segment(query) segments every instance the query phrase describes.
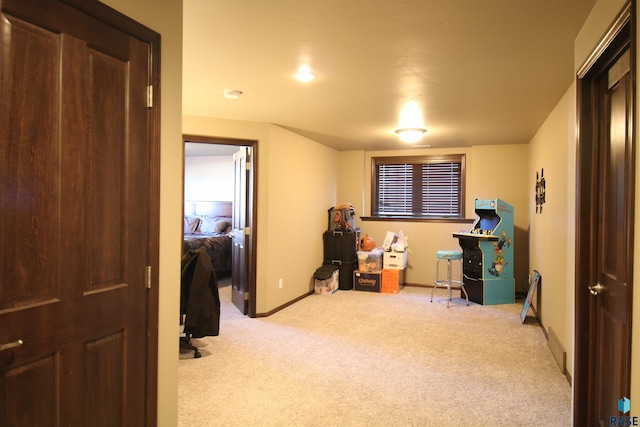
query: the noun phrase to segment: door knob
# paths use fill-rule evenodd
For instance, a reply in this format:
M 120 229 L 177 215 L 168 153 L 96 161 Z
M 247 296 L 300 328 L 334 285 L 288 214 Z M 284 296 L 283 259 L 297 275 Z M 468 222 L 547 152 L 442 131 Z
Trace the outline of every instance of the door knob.
M 0 351 L 6 350 L 17 347 L 23 344 L 23 341 L 19 339 L 20 340 L 15 341 L 10 343 L 0 344 Z
M 589 291 L 591 295 L 598 295 L 602 290 L 603 292 L 604 288 L 600 283 L 598 283 L 595 285 L 589 286 Z

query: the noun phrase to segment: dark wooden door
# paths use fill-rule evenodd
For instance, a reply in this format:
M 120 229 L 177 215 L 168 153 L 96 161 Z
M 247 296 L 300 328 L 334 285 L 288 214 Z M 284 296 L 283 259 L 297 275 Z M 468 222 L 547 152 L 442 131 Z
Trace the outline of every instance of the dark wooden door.
M 248 246 L 248 238 L 250 231 L 247 227 L 248 222 L 247 217 L 248 194 L 247 190 L 249 170 L 248 169 L 248 163 L 249 149 L 246 147 L 242 147 L 233 155 L 234 165 L 234 190 L 233 213 L 233 236 L 232 259 L 232 301 L 243 314 L 248 314 L 249 308 L 249 284 L 248 263 L 246 257 Z
M 0 353 L 0 425 L 13 426 L 139 426 L 144 425 L 148 390 L 146 372 L 147 326 L 146 267 L 150 257 L 150 148 L 147 91 L 150 73 L 150 48 L 146 44 L 62 2 L 35 0 L 3 0 L 0 27 L 0 256 L 0 346 L 6 346 Z
M 576 425 L 609 425 L 610 416 L 619 416 L 618 401 L 629 396 L 630 388 L 631 322 L 633 262 L 634 163 L 635 155 L 633 135 L 634 107 L 634 88 L 632 76 L 632 49 L 630 45 L 630 26 L 628 22 L 618 27 L 619 31 L 582 81 L 581 102 L 581 127 L 587 134 L 581 136 L 577 167 L 585 174 L 577 179 L 579 188 L 576 287 L 576 372 L 574 416 Z
M 590 287 L 592 311 L 594 353 L 593 374 L 596 420 L 608 423 L 610 415 L 619 415 L 617 401 L 629 395 L 630 353 L 630 309 L 631 263 L 629 241 L 626 237 L 630 230 L 625 211 L 633 208 L 633 194 L 629 189 L 633 188 L 631 171 L 632 153 L 630 119 L 633 97 L 630 72 L 630 53 L 628 49 L 600 77 L 598 86 L 601 90 L 603 132 L 599 149 L 599 181 L 598 194 L 596 283 Z

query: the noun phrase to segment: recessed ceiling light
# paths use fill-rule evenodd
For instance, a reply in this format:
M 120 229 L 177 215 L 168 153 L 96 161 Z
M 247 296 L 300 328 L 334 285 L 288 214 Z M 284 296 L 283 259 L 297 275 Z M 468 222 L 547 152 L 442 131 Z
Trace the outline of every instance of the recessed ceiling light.
M 304 65 L 299 68 L 298 72 L 294 74 L 294 77 L 301 82 L 305 82 L 305 83 L 313 80 L 318 76 L 310 70 L 309 66 Z
M 238 90 L 224 90 L 223 93 L 224 93 L 224 97 L 228 99 L 238 99 L 243 93 L 242 91 Z

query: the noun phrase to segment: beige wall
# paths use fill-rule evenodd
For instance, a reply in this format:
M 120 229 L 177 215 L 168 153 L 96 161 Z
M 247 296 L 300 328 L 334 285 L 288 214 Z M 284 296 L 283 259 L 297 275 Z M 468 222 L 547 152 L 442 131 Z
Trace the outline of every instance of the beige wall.
M 357 217 L 362 215 L 365 211 L 364 206 L 365 201 L 364 197 L 363 184 L 369 175 L 366 175 L 365 170 L 364 151 L 343 151 L 338 153 L 338 181 L 337 196 L 338 202 L 350 202 L 354 207 Z M 361 226 L 357 223 L 357 227 Z
M 524 291 L 528 290 L 529 259 L 529 243 L 528 232 L 530 217 L 528 207 L 535 194 L 534 187 L 529 185 L 529 177 L 527 163 L 529 149 L 527 145 L 512 145 L 476 146 L 472 148 L 471 159 L 472 168 L 471 173 L 467 179 L 468 190 L 467 194 L 468 206 L 468 217 L 473 211 L 473 200 L 499 198 L 514 206 L 514 243 L 515 247 L 514 270 L 517 290 Z
M 516 234 L 514 238 L 516 279 L 516 289 L 526 289 L 528 265 L 528 241 L 527 232 L 529 217 L 528 199 L 533 197 L 533 187 L 529 188 L 527 178 L 528 145 L 495 145 L 453 149 L 374 151 L 370 152 L 358 151 L 340 152 L 340 184 L 338 190 L 338 200 L 343 201 L 353 201 L 358 218 L 357 223 L 362 235 L 368 234 L 373 237 L 377 244 L 381 245 L 387 231 L 403 231 L 409 238 L 410 253 L 404 281 L 412 284 L 429 285 L 433 284 L 435 273 L 435 253 L 441 249 L 460 249 L 457 239 L 452 237 L 453 232 L 471 229 L 472 223 L 427 223 L 409 222 L 363 221 L 358 217 L 370 215 L 371 183 L 371 158 L 378 156 L 392 156 L 454 154 L 466 154 L 466 218 L 475 220 L 474 203 L 475 198 L 483 199 L 500 198 L 514 206 L 514 220 Z
M 265 313 L 313 290 L 313 274 L 323 261 L 322 233 L 328 228 L 328 209 L 336 204 L 337 170 L 337 156 L 335 150 L 307 139 L 277 126 L 271 126 L 269 151 L 267 158 L 269 165 L 269 174 L 265 185 L 259 184 L 259 197 L 268 198 L 266 229 L 258 229 L 258 245 L 266 255 L 266 263 L 259 269 L 265 273 L 258 278 L 258 312 Z M 282 289 L 278 286 L 280 278 L 283 284 Z
M 551 327 L 567 353 L 567 371 L 572 374 L 574 300 L 573 293 L 574 289 L 575 201 L 575 157 L 574 153 L 575 125 L 575 85 L 572 85 L 548 117 L 529 144 L 530 152 L 528 163 L 529 173 L 528 188 L 534 189 L 537 172 L 541 174 L 543 169 L 546 183 L 546 202 L 543 206 L 542 213 L 537 213 L 533 196 L 527 201 L 530 214 L 530 266 L 541 273 L 542 283 L 533 303 L 537 310 L 543 325 L 548 332 Z
M 182 101 L 182 18 L 182 0 L 163 0 L 160 5 L 156 0 L 103 0 L 104 3 L 161 34 L 161 165 L 160 172 L 161 188 L 160 213 L 159 319 L 158 426 L 177 426 L 178 355 L 176 316 L 179 310 L 179 285 L 180 277 L 182 190 L 182 161 L 175 161 L 182 158 L 181 131 Z
M 336 189 L 338 185 L 338 165 L 336 151 L 286 130 L 276 125 L 189 116 L 183 116 L 183 133 L 190 134 L 256 140 L 258 157 L 257 169 L 258 221 L 256 228 L 257 253 L 256 308 L 258 314 L 267 313 L 313 290 L 312 274 L 323 263 L 322 233 L 327 227 L 327 210 L 336 203 Z M 278 287 L 282 278 L 282 288 Z

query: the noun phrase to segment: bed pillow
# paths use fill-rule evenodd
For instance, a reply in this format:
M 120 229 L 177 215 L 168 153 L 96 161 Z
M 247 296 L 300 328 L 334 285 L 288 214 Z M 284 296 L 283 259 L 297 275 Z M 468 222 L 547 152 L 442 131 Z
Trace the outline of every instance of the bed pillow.
M 200 229 L 201 233 L 206 234 L 220 234 L 228 232 L 231 226 L 230 218 L 217 217 L 207 216 L 206 215 L 201 218 Z
M 184 234 L 191 234 L 196 233 L 197 230 L 200 223 L 200 218 L 198 217 L 185 216 L 184 219 Z
M 231 219 L 222 219 L 224 220 L 220 220 L 217 224 L 217 228 L 219 229 L 219 233 L 225 233 L 230 232 L 232 228 L 232 224 L 230 220 Z

